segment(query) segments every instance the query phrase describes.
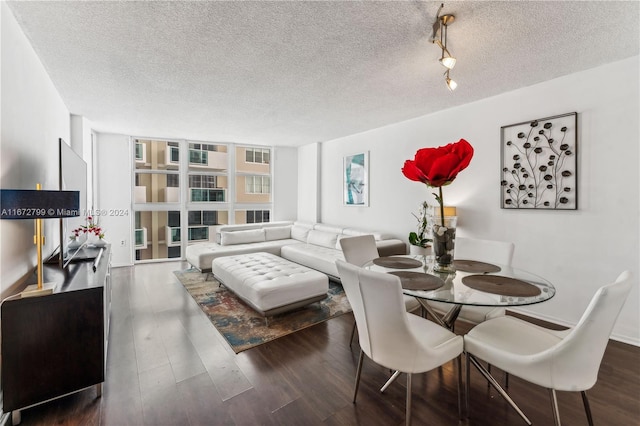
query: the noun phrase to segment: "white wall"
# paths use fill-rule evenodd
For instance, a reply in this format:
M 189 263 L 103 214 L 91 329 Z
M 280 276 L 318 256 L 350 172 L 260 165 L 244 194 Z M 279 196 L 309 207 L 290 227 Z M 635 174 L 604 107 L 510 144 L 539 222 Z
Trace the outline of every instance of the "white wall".
M 301 221 L 312 222 L 320 222 L 319 200 L 320 186 L 321 182 L 319 173 L 320 159 L 320 143 L 314 143 L 298 148 L 298 164 L 297 188 L 298 200 L 297 219 Z
M 71 136 L 70 145 L 74 151 L 80 155 L 87 164 L 87 192 L 86 194 L 87 206 L 81 206 L 82 209 L 87 209 L 87 214 L 91 211 L 93 204 L 93 156 L 92 127 L 91 122 L 82 116 L 71 114 Z
M 614 338 L 640 345 L 638 280 L 639 276 L 639 206 L 640 180 L 638 171 L 639 147 L 639 59 L 635 57 L 423 117 L 323 143 L 320 157 L 321 171 L 320 205 L 322 221 L 327 223 L 383 229 L 405 240 L 416 223 L 410 212 L 416 212 L 424 199 L 435 205 L 431 189 L 422 184 L 406 179 L 401 172 L 404 161 L 412 158 L 419 148 L 439 146 L 465 138 L 475 147 L 475 154 L 470 166 L 449 186 L 443 188 L 445 204 L 458 206 L 460 236 L 513 241 L 516 246 L 514 266 L 534 271 L 552 282 L 557 287 L 557 294 L 551 301 L 521 309 L 525 313 L 567 325 L 575 325 L 598 286 L 614 281 L 622 270 L 629 269 L 634 274 L 636 283 L 614 330 Z M 529 211 L 500 209 L 500 126 L 578 111 L 579 210 L 575 211 Z M 341 169 L 343 156 L 365 150 L 370 152 L 370 207 L 343 207 Z M 313 179 L 315 160 L 304 154 L 313 149 L 302 147 L 299 159 L 300 182 Z
M 273 199 L 273 214 L 272 221 L 295 220 L 297 216 L 297 202 L 298 198 L 297 193 L 298 162 L 297 149 L 289 147 L 275 147 L 273 150 L 273 162 L 274 168 L 273 191 L 272 195 Z
M 4 1 L 0 5 L 1 33 L 1 95 L 0 186 L 4 189 L 36 189 L 36 183 L 41 183 L 44 190 L 59 190 L 58 151 L 58 139 L 62 138 L 69 142 L 70 132 L 70 117 L 67 109 L 39 59 Z M 36 265 L 36 251 L 33 243 L 34 223 L 28 220 L 1 220 L 0 225 L 0 291 L 3 298 L 20 290 L 19 284 Z M 44 222 L 46 243 L 43 249 L 43 256 L 52 253 L 59 243 L 59 219 L 49 219 Z
M 112 267 L 133 265 L 133 259 L 132 242 L 134 221 L 132 208 L 132 151 L 128 136 L 112 134 L 98 133 L 96 137 L 96 158 L 100 160 L 94 164 L 97 180 L 96 184 L 97 192 L 96 203 L 94 210 L 102 212 L 100 219 L 101 226 L 105 231 L 105 240 L 112 244 Z M 123 247 L 121 241 L 126 241 Z

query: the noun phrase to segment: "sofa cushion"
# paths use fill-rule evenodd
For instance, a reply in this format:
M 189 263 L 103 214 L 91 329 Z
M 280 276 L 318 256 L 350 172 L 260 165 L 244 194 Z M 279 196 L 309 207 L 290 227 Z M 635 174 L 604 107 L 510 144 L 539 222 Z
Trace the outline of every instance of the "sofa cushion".
M 230 245 L 250 243 L 261 242 L 265 241 L 265 229 L 255 229 L 253 230 L 247 230 L 227 232 L 221 232 L 221 245 Z
M 323 223 L 318 223 L 314 225 L 313 229 L 316 230 L 324 232 L 334 233 L 338 235 L 342 233 L 343 229 L 343 227 L 331 225 L 321 224 Z
M 264 228 L 266 241 L 278 240 L 283 239 L 287 239 L 291 238 L 291 226 L 280 226 L 278 227 L 270 227 Z
M 345 261 L 343 251 L 332 248 L 328 248 L 312 244 L 292 244 L 281 247 L 281 256 L 284 258 L 324 273 L 338 280 L 339 277 L 336 265 L 336 260 L 340 260 Z
M 215 242 L 221 245 L 221 232 L 232 232 L 246 230 L 266 228 L 273 227 L 277 227 L 290 226 L 294 222 L 288 221 L 278 221 L 276 222 L 270 222 L 247 224 L 218 225 L 215 225 L 210 227 L 215 234 Z
M 291 238 L 302 242 L 307 242 L 307 238 L 309 233 L 312 229 L 303 225 L 295 224 L 291 227 Z
M 328 232 L 320 231 L 314 229 L 309 232 L 307 239 L 307 243 L 329 248 L 334 249 L 336 248 L 336 246 L 338 235 L 337 233 Z

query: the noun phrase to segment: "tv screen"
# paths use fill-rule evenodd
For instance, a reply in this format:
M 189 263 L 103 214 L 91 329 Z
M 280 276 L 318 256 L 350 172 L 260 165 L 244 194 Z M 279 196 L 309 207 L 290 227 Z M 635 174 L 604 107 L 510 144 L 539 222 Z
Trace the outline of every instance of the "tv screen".
M 60 258 L 61 262 L 67 256 L 68 246 L 73 229 L 85 224 L 88 211 L 87 200 L 87 164 L 63 139 L 59 139 L 59 170 L 60 190 L 68 190 L 79 191 L 80 195 L 80 215 L 77 217 L 60 219 Z

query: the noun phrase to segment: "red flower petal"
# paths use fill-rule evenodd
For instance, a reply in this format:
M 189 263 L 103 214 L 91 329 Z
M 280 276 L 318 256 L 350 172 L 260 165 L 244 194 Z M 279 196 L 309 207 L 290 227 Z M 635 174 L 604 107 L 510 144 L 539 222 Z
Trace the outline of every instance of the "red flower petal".
M 410 160 L 406 160 L 403 168 L 402 169 L 402 173 L 409 179 L 414 181 L 427 182 L 427 178 L 423 172 L 416 166 L 416 162 Z

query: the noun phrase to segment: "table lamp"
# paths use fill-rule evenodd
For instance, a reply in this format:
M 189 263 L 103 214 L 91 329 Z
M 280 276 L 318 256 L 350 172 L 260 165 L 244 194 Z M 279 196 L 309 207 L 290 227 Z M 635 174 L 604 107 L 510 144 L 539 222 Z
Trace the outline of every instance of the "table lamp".
M 447 217 L 457 216 L 457 210 L 455 206 L 443 206 L 444 212 L 445 219 Z M 440 217 L 441 214 L 439 206 L 435 206 L 434 208 L 435 216 Z
M 56 283 L 43 283 L 42 247 L 45 243 L 43 224 L 43 219 L 72 217 L 79 216 L 79 203 L 80 195 L 79 191 L 59 191 L 41 190 L 41 184 L 37 184 L 35 190 L 0 189 L 0 219 L 35 219 L 35 227 L 34 243 L 37 248 L 37 284 L 30 285 L 21 293 L 21 297 L 27 297 L 38 296 L 53 293 Z

